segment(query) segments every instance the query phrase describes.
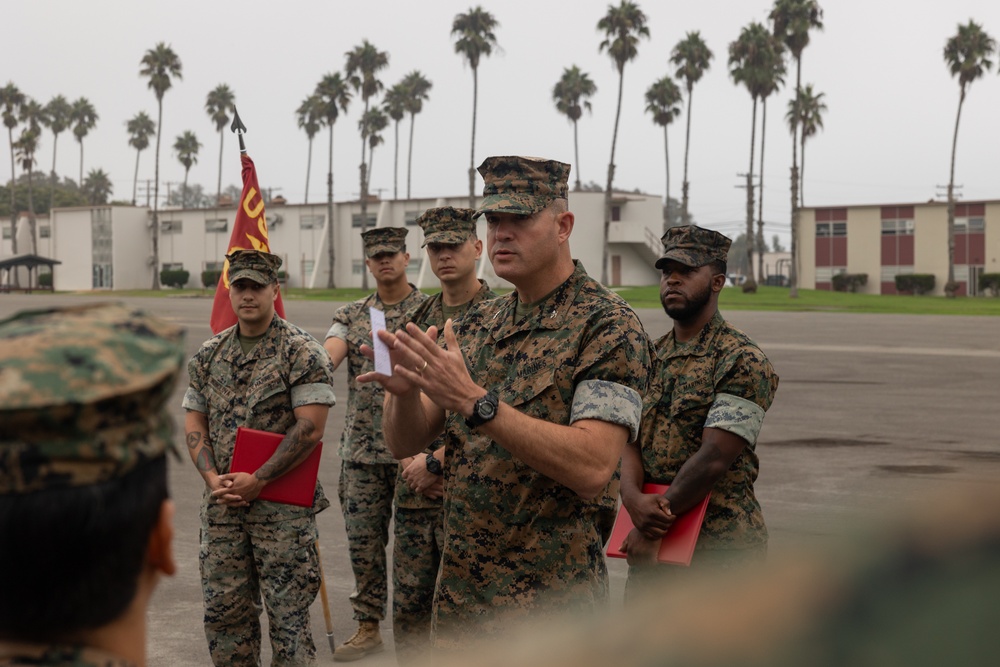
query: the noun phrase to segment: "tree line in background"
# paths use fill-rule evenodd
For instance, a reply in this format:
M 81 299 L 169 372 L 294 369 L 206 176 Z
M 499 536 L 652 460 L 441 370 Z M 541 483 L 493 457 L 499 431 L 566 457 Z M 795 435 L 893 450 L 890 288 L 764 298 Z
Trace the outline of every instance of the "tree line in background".
M 823 11 L 816 0 L 775 0 L 767 26 L 753 21 L 728 46 L 728 71 L 735 85 L 745 87 L 752 101 L 750 158 L 746 175 L 746 230 L 743 235 L 748 279 L 743 289 L 755 290 L 752 252 L 758 251 L 758 280 L 763 280 L 764 222 L 762 215 L 767 99 L 785 84 L 787 58 L 795 62 L 795 89 L 784 116 L 793 141 L 790 173 L 791 239 L 790 296 L 797 297 L 798 215 L 804 204 L 805 143 L 822 129 L 826 105 L 823 93 L 802 82 L 802 57 L 813 30 L 823 30 Z M 327 215 L 333 218 L 333 126 L 356 95 L 364 105 L 358 125 L 362 145 L 359 178 L 362 229 L 367 225 L 371 168 L 375 148 L 385 142 L 382 134 L 392 121 L 394 134 L 393 198 L 399 198 L 399 126 L 409 116 L 406 198 L 410 198 L 415 118 L 429 99 L 432 82 L 416 69 L 387 89 L 378 74 L 389 64 L 389 54 L 366 40 L 345 54 L 344 70 L 326 73 L 294 112 L 309 142 L 304 203 L 308 203 L 313 140 L 325 126 L 328 132 Z M 36 242 L 34 190 L 47 190 L 49 210 L 57 201 L 79 203 L 106 203 L 111 194 L 110 178 L 99 168 L 83 178 L 83 140 L 100 118 L 86 97 L 70 103 L 59 94 L 43 107 L 10 83 L 0 90 L 0 110 L 10 141 L 12 175 L 17 163 L 26 175 L 8 184 L 11 221 L 19 210 L 28 210 L 33 250 Z M 645 110 L 664 133 L 665 178 L 664 227 L 691 223 L 688 165 L 694 85 L 707 73 L 714 55 L 697 31 L 690 31 L 672 48 L 669 61 L 675 72 L 653 82 L 645 92 Z M 622 0 L 597 21 L 597 30 L 605 36 L 597 48 L 610 57 L 618 73 L 618 93 L 605 191 L 602 282 L 608 283 L 608 241 L 614 185 L 616 144 L 622 104 L 625 66 L 637 57 L 640 40 L 651 38 L 646 16 L 636 2 Z M 145 53 L 140 62 L 140 76 L 145 77 L 157 100 L 157 120 L 142 110 L 127 122 L 128 145 L 137 150 L 131 202 L 135 205 L 140 155 L 156 136 L 152 255 L 158 254 L 159 163 L 164 95 L 182 75 L 181 59 L 162 41 Z M 991 68 L 996 42 L 971 19 L 945 44 L 944 59 L 961 86 L 954 130 L 948 196 L 949 275 L 946 293 L 954 297 L 954 170 L 959 122 L 968 86 Z M 455 51 L 470 67 L 473 79 L 469 179 L 469 207 L 475 206 L 475 145 L 480 61 L 501 50 L 496 33 L 500 25 L 491 13 L 478 6 L 454 16 L 451 32 Z M 188 188 L 188 175 L 203 145 L 190 129 L 177 137 L 172 147 L 186 174 L 181 189 L 167 203 L 182 206 L 221 206 L 233 200 L 231 191 L 224 199 L 221 181 L 223 142 L 236 94 L 224 83 L 207 94 L 205 109 L 220 136 L 218 180 L 214 200 L 198 186 Z M 574 65 L 566 67 L 551 91 L 554 105 L 573 124 L 576 190 L 602 190 L 595 182 L 582 183 L 578 147 L 578 122 L 598 89 L 589 75 Z M 681 114 L 686 105 L 684 163 L 679 207 L 670 195 L 668 128 Z M 69 128 L 80 145 L 79 181 L 60 181 L 54 171 L 58 135 Z M 53 133 L 53 169 L 46 185 L 35 185 L 32 173 L 43 127 Z M 332 235 L 328 235 L 328 287 L 334 287 L 335 248 Z M 754 183 L 758 101 L 761 109 L 758 182 Z M 27 198 L 16 196 L 20 184 L 26 180 Z M 160 287 L 154 270 L 153 289 Z M 22 128 L 15 142 L 14 129 Z

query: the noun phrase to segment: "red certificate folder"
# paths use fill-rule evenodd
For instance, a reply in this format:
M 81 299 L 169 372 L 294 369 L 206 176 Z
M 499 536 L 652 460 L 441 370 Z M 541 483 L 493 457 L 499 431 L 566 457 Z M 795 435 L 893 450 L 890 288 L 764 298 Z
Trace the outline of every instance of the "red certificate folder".
M 706 512 L 710 493 L 698 505 L 679 515 L 662 539 L 658 555 L 658 562 L 678 565 L 689 566 Z M 626 508 L 621 506 L 611 536 L 608 542 L 607 557 L 625 558 L 626 554 L 621 551 L 621 547 L 626 537 L 635 526 Z M 668 489 L 669 485 L 647 483 L 643 485 L 642 492 L 648 494 L 662 494 Z
M 258 497 L 259 499 L 307 507 L 313 506 L 319 466 L 322 450 L 322 442 L 319 442 L 307 458 L 297 466 L 265 486 Z M 238 427 L 230 472 L 255 473 L 274 453 L 285 435 L 241 427 Z

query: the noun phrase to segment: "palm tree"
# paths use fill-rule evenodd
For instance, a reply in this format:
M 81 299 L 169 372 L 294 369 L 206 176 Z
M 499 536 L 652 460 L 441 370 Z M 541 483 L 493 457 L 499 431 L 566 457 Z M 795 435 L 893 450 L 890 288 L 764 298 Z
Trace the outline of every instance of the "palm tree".
M 136 205 L 136 198 L 137 180 L 139 165 L 139 158 L 142 151 L 149 147 L 149 137 L 156 133 L 156 125 L 148 115 L 143 111 L 136 114 L 133 118 L 126 122 L 127 130 L 129 134 L 129 145 L 133 147 L 137 150 L 136 164 L 133 184 L 132 205 Z
M 323 107 L 321 98 L 315 93 L 304 99 L 296 111 L 298 126 L 306 132 L 309 144 L 307 162 L 307 170 L 304 203 L 308 203 L 308 194 L 311 175 L 311 161 L 313 142 L 315 136 L 321 128 Z
M 73 127 L 73 133 L 80 146 L 80 167 L 79 176 L 81 184 L 83 179 L 83 140 L 87 135 L 91 129 L 95 127 L 99 117 L 93 105 L 86 98 L 82 97 L 72 103 L 71 120 Z
M 747 199 L 746 222 L 746 249 L 749 269 L 747 279 L 743 286 L 744 291 L 753 291 L 757 288 L 752 269 L 753 265 L 754 233 L 754 194 L 753 179 L 757 102 L 765 92 L 772 90 L 775 86 L 776 71 L 783 68 L 780 44 L 763 25 L 757 22 L 753 22 L 742 30 L 737 40 L 729 45 L 729 61 L 730 73 L 736 85 L 743 84 L 751 96 L 753 104 L 750 161 L 746 181 Z
M 685 145 L 684 172 L 682 187 L 682 224 L 689 224 L 689 201 L 688 158 L 690 139 L 691 109 L 694 85 L 709 68 L 713 54 L 702 39 L 698 30 L 689 33 L 674 47 L 669 61 L 676 66 L 676 77 L 685 82 L 687 93 L 686 141 Z
M 366 39 L 360 45 L 346 53 L 345 73 L 350 84 L 360 96 L 364 104 L 362 120 L 367 119 L 370 106 L 370 99 L 384 89 L 383 83 L 377 78 L 377 74 L 388 66 L 389 57 L 387 52 L 380 51 Z M 370 174 L 365 159 L 365 144 L 364 125 L 359 123 L 362 133 L 362 160 L 359 167 L 360 189 L 360 212 L 363 230 L 366 223 L 367 212 L 368 187 Z M 363 271 L 362 276 L 363 288 L 367 290 L 367 279 L 368 273 Z
M 469 208 L 475 208 L 475 142 L 478 94 L 478 67 L 482 57 L 489 57 L 495 48 L 499 51 L 495 31 L 500 26 L 494 17 L 480 6 L 476 6 L 465 13 L 458 13 L 453 20 L 451 34 L 455 39 L 454 49 L 456 53 L 464 56 L 472 71 L 474 88 L 473 93 L 472 134 L 470 153 L 470 165 L 468 173 L 469 187 Z
M 188 200 L 188 179 L 190 168 L 197 163 L 198 153 L 201 145 L 196 136 L 192 131 L 186 131 L 176 138 L 173 148 L 176 151 L 179 162 L 185 167 L 185 173 L 182 194 L 182 207 L 187 208 Z
M 958 286 L 954 278 L 954 177 L 958 130 L 961 113 L 968 86 L 992 68 L 993 62 L 989 59 L 997 49 L 997 42 L 983 30 L 982 26 L 971 20 L 965 25 L 958 24 L 958 33 L 947 40 L 943 54 L 951 75 L 958 78 L 960 87 L 960 95 L 954 130 L 948 190 L 948 278 L 945 288 L 946 295 L 950 297 L 956 296 Z
M 52 170 L 50 176 L 52 186 L 50 192 L 49 211 L 53 206 L 55 185 L 58 181 L 56 174 L 57 137 L 70 126 L 72 107 L 63 95 L 57 95 L 51 99 L 45 107 L 45 114 L 54 139 L 53 148 Z
M 407 200 L 411 195 L 411 185 L 413 142 L 415 115 L 422 111 L 423 102 L 429 99 L 429 92 L 432 87 L 432 82 L 425 78 L 421 72 L 415 70 L 407 74 L 402 83 L 407 93 L 406 104 L 406 110 L 410 115 L 411 124 L 409 136 L 409 142 L 407 172 Z
M 405 90 L 404 83 L 401 81 L 390 88 L 386 93 L 383 103 L 385 112 L 394 123 L 394 185 L 393 198 L 398 200 L 398 160 L 399 124 L 406 112 L 405 106 L 407 94 Z
M 761 70 L 760 93 L 762 108 L 761 135 L 760 168 L 759 167 L 757 233 L 754 245 L 758 253 L 758 281 L 763 282 L 765 278 L 764 273 L 764 255 L 766 251 L 766 243 L 764 233 L 763 208 L 764 190 L 764 158 L 765 150 L 767 98 L 778 90 L 784 83 L 785 66 L 784 57 L 784 48 L 781 42 L 772 36 L 771 38 L 775 52 L 769 62 L 765 63 Z
M 801 89 L 801 66 L 802 52 L 809 42 L 809 32 L 813 29 L 823 30 L 822 20 L 823 12 L 816 0 L 776 0 L 769 17 L 773 23 L 773 35 L 784 43 L 796 62 L 796 78 L 795 99 Z M 789 281 L 791 298 L 798 298 L 798 251 L 797 244 L 800 191 L 797 152 L 797 124 L 792 130 L 793 161 L 791 171 L 791 244 L 790 248 L 791 260 Z
M 162 100 L 165 93 L 171 86 L 173 78 L 182 79 L 182 64 L 175 52 L 163 42 L 159 42 L 154 49 L 147 50 L 141 61 L 140 76 L 149 77 L 148 87 L 154 91 L 158 102 L 157 137 L 155 154 L 154 201 L 152 232 L 152 255 L 154 263 L 152 274 L 152 289 L 159 290 L 159 271 L 154 267 L 159 264 L 158 247 L 159 228 L 158 223 L 158 210 L 159 160 L 162 131 Z
M 96 169 L 89 172 L 86 179 L 82 185 L 82 189 L 90 205 L 99 205 L 106 204 L 113 191 L 113 187 L 110 179 L 107 173 L 100 169 Z
M 559 81 L 555 84 L 552 93 L 557 110 L 568 118 L 573 124 L 576 182 L 575 180 L 575 190 L 579 191 L 581 187 L 580 164 L 579 159 L 577 121 L 581 118 L 583 110 L 591 111 L 592 105 L 586 98 L 592 97 L 596 92 L 596 84 L 590 79 L 588 74 L 580 70 L 578 66 L 574 65 L 569 68 L 565 68 Z
M 823 101 L 824 93 L 815 93 L 812 84 L 806 84 L 800 91 L 797 99 L 789 100 L 786 118 L 790 129 L 795 125 L 801 128 L 800 137 L 801 160 L 800 167 L 800 206 L 804 206 L 804 179 L 805 145 L 807 138 L 814 136 L 823 128 L 823 115 L 828 108 Z
M 329 139 L 327 189 L 327 201 L 328 257 L 329 271 L 327 288 L 335 288 L 335 253 L 333 233 L 333 128 L 341 110 L 346 113 L 351 96 L 347 81 L 343 79 L 339 73 L 326 74 L 317 85 L 315 95 L 320 100 L 321 108 L 320 116 L 323 124 L 329 128 Z
M 363 234 L 367 228 L 367 205 L 366 201 L 371 173 L 371 161 L 375 147 L 384 141 L 380 133 L 388 126 L 389 117 L 378 107 L 374 107 L 364 114 L 358 124 L 362 140 L 362 149 L 367 144 L 369 152 L 367 164 L 363 161 L 361 167 L 362 173 L 363 197 L 361 205 L 361 228 Z M 368 290 L 367 273 L 363 271 L 362 288 Z
M 680 104 L 682 100 L 680 89 L 669 76 L 664 76 L 649 87 L 645 94 L 646 104 L 646 111 L 652 115 L 654 123 L 663 127 L 664 137 L 666 180 L 664 207 L 664 232 L 672 225 L 668 214 L 670 194 L 669 183 L 669 153 L 667 135 L 667 128 L 680 114 Z
M 223 157 L 224 129 L 230 121 L 228 110 L 235 106 L 235 95 L 227 84 L 219 84 L 216 88 L 209 92 L 206 99 L 205 110 L 211 119 L 220 135 L 219 170 L 218 168 L 216 207 L 219 205 L 221 194 L 221 177 Z
M 607 51 L 619 73 L 618 101 L 608 171 L 607 186 L 605 192 L 602 276 L 601 282 L 608 285 L 609 234 L 611 215 L 611 199 L 615 166 L 614 159 L 621 107 L 625 64 L 637 56 L 637 47 L 640 37 L 649 38 L 650 33 L 646 25 L 646 16 L 636 4 L 627 0 L 621 0 L 619 7 L 609 6 L 606 15 L 597 23 L 597 29 L 605 33 L 605 38 L 599 46 L 599 51 Z
M 29 224 L 32 252 L 37 254 L 37 240 L 35 210 L 33 204 L 33 168 L 36 162 L 35 156 L 42 133 L 42 126 L 48 123 L 44 107 L 33 99 L 25 98 L 25 102 L 20 106 L 19 119 L 24 128 L 18 141 L 15 145 L 18 155 L 18 160 L 28 175 L 28 204 Z M 12 229 L 12 238 L 16 231 Z
M 15 195 L 16 178 L 15 173 L 15 143 L 13 137 L 13 130 L 17 127 L 20 110 L 26 99 L 25 95 L 11 81 L 0 90 L 0 114 L 2 114 L 3 122 L 8 130 L 11 161 L 10 200 L 12 254 L 18 255 L 16 227 L 17 217 Z

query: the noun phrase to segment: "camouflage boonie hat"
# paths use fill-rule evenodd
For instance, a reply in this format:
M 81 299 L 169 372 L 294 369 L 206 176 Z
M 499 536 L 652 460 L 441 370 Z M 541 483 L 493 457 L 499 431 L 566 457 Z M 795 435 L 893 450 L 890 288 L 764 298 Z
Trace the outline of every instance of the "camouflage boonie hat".
M 0 495 L 21 494 L 51 489 L 91 485 L 117 478 L 174 448 L 174 424 L 165 406 L 184 360 L 183 329 L 145 313 L 119 304 L 101 304 L 23 312 L 0 322 Z
M 546 208 L 556 198 L 567 198 L 570 164 L 539 158 L 512 156 L 496 156 L 487 158 L 478 169 L 484 180 L 484 201 L 478 210 L 480 214 L 489 212 L 531 215 Z
M 228 275 L 230 284 L 241 279 L 248 279 L 260 285 L 267 285 L 277 281 L 277 272 L 282 263 L 281 257 L 271 253 L 254 250 L 236 250 L 225 257 L 229 263 Z
M 673 260 L 690 267 L 698 267 L 706 265 L 714 261 L 726 262 L 732 241 L 721 233 L 694 225 L 670 227 L 661 238 L 664 248 L 662 257 L 656 261 L 655 268 L 662 269 L 668 260 Z
M 405 238 L 409 231 L 405 228 L 391 227 L 381 227 L 364 231 L 361 236 L 364 242 L 365 256 L 369 258 L 381 253 L 397 253 L 405 250 Z
M 456 244 L 464 243 L 469 237 L 475 235 L 477 211 L 473 209 L 449 207 L 432 208 L 425 211 L 416 221 L 423 231 L 425 240 L 422 247 L 429 243 Z

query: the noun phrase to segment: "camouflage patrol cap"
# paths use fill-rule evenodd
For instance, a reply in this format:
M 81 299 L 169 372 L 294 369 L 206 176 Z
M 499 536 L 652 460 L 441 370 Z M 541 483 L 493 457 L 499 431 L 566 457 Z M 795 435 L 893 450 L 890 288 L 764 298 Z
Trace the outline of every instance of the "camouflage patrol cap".
M 229 280 L 230 284 L 240 279 L 248 279 L 261 285 L 267 285 L 277 281 L 277 272 L 282 263 L 281 257 L 271 253 L 255 250 L 236 250 L 225 257 L 229 263 Z
M 101 304 L 23 312 L 0 322 L 0 495 L 19 494 L 59 488 L 86 486 L 121 477 L 143 463 L 162 456 L 168 448 L 173 449 L 174 424 L 164 406 L 171 393 L 184 357 L 183 329 L 138 310 L 118 304 Z
M 365 255 L 368 259 L 380 253 L 397 253 L 405 250 L 405 238 L 409 231 L 407 228 L 389 227 L 378 227 L 363 232 L 361 236 L 364 242 Z
M 690 267 L 698 267 L 706 265 L 714 261 L 726 262 L 732 240 L 721 233 L 694 225 L 670 227 L 661 238 L 664 247 L 663 255 L 655 264 L 655 268 L 662 269 L 668 260 L 673 260 Z
M 487 158 L 477 169 L 484 179 L 484 200 L 477 213 L 493 212 L 531 215 L 546 208 L 556 198 L 567 198 L 570 164 L 539 158 L 512 156 L 497 156 Z
M 425 242 L 422 247 L 430 243 L 455 244 L 463 243 L 471 236 L 475 235 L 477 211 L 473 209 L 449 207 L 428 208 L 416 221 L 424 233 Z

